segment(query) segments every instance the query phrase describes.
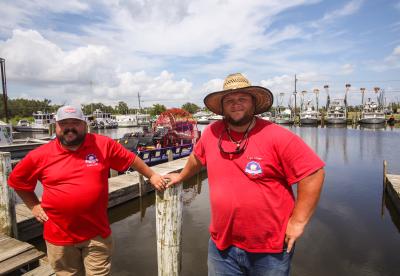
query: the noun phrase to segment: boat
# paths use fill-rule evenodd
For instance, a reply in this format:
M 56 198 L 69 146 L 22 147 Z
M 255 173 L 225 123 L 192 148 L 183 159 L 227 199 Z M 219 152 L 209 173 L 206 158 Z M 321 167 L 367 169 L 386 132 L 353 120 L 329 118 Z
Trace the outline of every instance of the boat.
M 100 129 L 111 128 L 117 128 L 118 126 L 118 124 L 116 120 L 111 114 L 112 113 L 103 112 L 99 109 L 96 109 L 93 113 L 92 115 L 94 119 L 95 125 L 96 123 L 96 128 Z
M 146 162 L 151 165 L 161 162 L 167 161 L 167 152 L 171 150 L 174 158 L 178 158 L 189 155 L 193 148 L 193 146 L 199 137 L 199 133 L 196 120 L 187 112 L 181 109 L 174 108 L 165 111 L 158 117 L 152 129 L 150 130 L 145 127 L 142 132 L 127 133 L 116 141 L 119 143 L 130 151 L 134 152 Z
M 314 125 L 318 124 L 321 120 L 321 115 L 319 111 L 318 110 L 318 96 L 319 90 L 314 88 L 314 92 L 316 96 L 316 104 L 314 104 L 312 100 L 305 100 L 305 97 L 306 91 L 302 91 L 301 105 L 300 116 L 300 123 L 303 125 Z
M 261 114 L 260 113 L 259 117 L 264 120 L 271 121 L 269 122 L 274 122 L 274 118 L 271 112 L 265 112 Z
M 326 120 L 327 124 L 346 124 L 347 122 L 347 96 L 350 86 L 350 84 L 346 84 L 345 97 L 343 98 L 336 98 L 331 101 L 329 93 L 329 86 L 327 85 L 324 86 L 327 92 L 327 103 L 326 108 L 327 112 L 327 116 Z
M 137 127 L 138 125 L 137 116 L 134 114 L 127 114 L 125 115 L 116 115 L 116 120 L 118 124 L 118 127 Z
M 151 118 L 150 114 L 146 114 L 138 113 L 136 114 L 137 122 L 138 126 L 150 126 L 151 124 Z
M 200 124 L 209 124 L 210 122 L 209 118 L 207 116 L 204 116 L 197 118 L 197 123 Z
M 12 129 L 11 125 L 5 123 L 0 121 L 0 151 L 5 152 L 10 152 L 12 160 L 17 160 L 22 158 L 30 151 L 48 142 L 44 140 L 28 138 L 24 139 L 13 139 L 12 134 Z
M 55 123 L 54 114 L 55 113 L 50 113 L 39 111 L 35 112 L 37 113 L 33 113 L 33 116 L 34 122 L 30 124 L 26 124 L 26 122 L 24 122 L 13 127 L 14 130 L 20 132 L 48 132 L 49 130 L 50 125 Z
M 292 110 L 288 107 L 283 106 L 284 93 L 280 93 L 278 96 L 278 105 L 276 109 L 274 122 L 278 124 L 293 124 L 294 122 L 293 116 L 292 114 Z
M 319 112 L 315 110 L 315 108 L 311 100 L 307 101 L 302 107 L 300 113 L 300 123 L 303 125 L 314 125 L 319 123 L 321 118 Z
M 211 124 L 211 122 L 214 122 L 220 120 L 224 119 L 223 118 L 223 117 L 222 115 L 212 114 L 214 115 L 210 115 L 208 118 Z
M 364 98 L 365 88 L 361 88 L 362 98 L 362 106 L 361 115 L 359 121 L 360 124 L 384 124 L 386 120 L 384 111 L 383 104 L 384 91 L 379 88 L 380 87 L 376 87 L 375 86 L 374 91 L 377 97 L 376 101 L 374 101 L 370 98 L 365 102 L 364 103 Z

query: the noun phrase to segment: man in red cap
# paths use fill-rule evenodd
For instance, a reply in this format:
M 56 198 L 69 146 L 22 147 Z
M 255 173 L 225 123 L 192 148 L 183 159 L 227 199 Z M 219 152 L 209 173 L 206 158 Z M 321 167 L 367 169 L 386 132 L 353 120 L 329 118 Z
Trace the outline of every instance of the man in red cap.
M 169 186 L 179 183 L 195 174 L 203 165 L 207 167 L 211 209 L 210 237 L 208 251 L 208 265 L 209 275 L 264 275 L 285 276 L 289 275 L 291 258 L 293 254 L 295 241 L 301 236 L 318 202 L 324 178 L 323 161 L 296 135 L 284 128 L 255 116 L 267 111 L 273 103 L 272 93 L 264 87 L 254 86 L 241 74 L 231 74 L 225 80 L 223 90 L 205 96 L 204 102 L 208 109 L 217 114 L 224 116 L 224 120 L 217 121 L 206 128 L 183 170 L 178 174 L 167 175 L 170 181 Z M 297 183 L 297 199 L 293 194 L 292 185 Z
M 8 183 L 16 192 L 32 212 L 36 219 L 44 225 L 43 235 L 46 242 L 48 259 L 57 275 L 110 275 L 112 243 L 111 232 L 107 214 L 108 198 L 108 177 L 110 168 L 119 171 L 124 171 L 130 167 L 147 177 L 156 189 L 163 190 L 165 185 L 164 179 L 145 164 L 142 160 L 108 137 L 95 134 L 86 133 L 87 125 L 81 109 L 73 106 L 63 106 L 56 113 L 56 139 L 30 152 L 15 168 L 8 179 Z M 34 192 L 38 180 L 44 187 L 41 202 Z

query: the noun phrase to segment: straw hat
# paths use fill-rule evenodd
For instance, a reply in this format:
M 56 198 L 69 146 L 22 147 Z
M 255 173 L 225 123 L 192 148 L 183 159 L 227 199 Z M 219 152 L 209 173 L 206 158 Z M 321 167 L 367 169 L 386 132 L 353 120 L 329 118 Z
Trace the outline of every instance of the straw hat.
M 214 113 L 219 115 L 223 115 L 222 103 L 222 99 L 227 95 L 233 93 L 241 92 L 250 94 L 255 100 L 256 105 L 255 108 L 255 114 L 259 114 L 265 112 L 272 106 L 273 102 L 273 95 L 270 90 L 263 87 L 257 86 L 251 86 L 250 82 L 240 73 L 230 74 L 232 75 L 227 76 L 224 82 L 222 91 L 214 92 L 209 94 L 205 97 L 204 102 L 207 108 Z

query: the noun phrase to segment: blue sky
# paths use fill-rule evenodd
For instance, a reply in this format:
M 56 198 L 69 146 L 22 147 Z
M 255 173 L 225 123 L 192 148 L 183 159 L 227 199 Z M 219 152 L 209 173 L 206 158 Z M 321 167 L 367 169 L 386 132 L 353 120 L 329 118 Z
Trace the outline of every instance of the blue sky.
M 359 89 L 365 86 L 368 97 L 373 97 L 373 87 L 377 86 L 385 90 L 387 102 L 400 100 L 400 1 L 349 0 L 329 1 L 309 0 L 275 1 L 261 0 L 247 1 L 227 0 L 223 1 L 203 0 L 133 0 L 93 1 L 1 0 L 0 5 L 0 57 L 6 59 L 9 98 L 21 97 L 39 99 L 47 98 L 58 104 L 79 104 L 93 102 L 101 102 L 114 105 L 122 99 L 131 107 L 138 107 L 137 92 L 141 94 L 144 106 L 161 103 L 169 107 L 178 107 L 188 101 L 203 106 L 202 100 L 207 93 L 221 89 L 224 78 L 230 73 L 243 72 L 253 84 L 268 87 L 274 94 L 285 93 L 285 103 L 294 91 L 294 74 L 298 77 L 297 91 L 307 91 L 306 97 L 313 97 L 313 89 L 320 89 L 320 104 L 325 104 L 326 92 L 322 87 L 328 83 L 330 96 L 343 98 L 345 83 L 351 83 L 349 98 L 351 104 L 358 104 L 361 100 Z

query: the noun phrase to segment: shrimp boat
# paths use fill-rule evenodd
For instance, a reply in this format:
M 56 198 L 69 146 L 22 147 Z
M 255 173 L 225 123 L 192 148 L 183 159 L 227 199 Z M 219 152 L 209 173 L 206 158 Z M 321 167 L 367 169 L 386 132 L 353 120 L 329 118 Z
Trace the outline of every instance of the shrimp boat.
M 330 98 L 329 90 L 329 86 L 325 84 L 324 88 L 326 89 L 327 95 L 327 104 L 326 108 L 327 112 L 327 116 L 326 120 L 327 124 L 346 124 L 347 122 L 347 96 L 350 86 L 350 84 L 346 84 L 345 97 L 343 98 L 336 98 L 332 100 Z
M 319 90 L 314 88 L 314 92 L 316 96 L 316 106 L 311 99 L 306 101 L 305 98 L 306 91 L 302 91 L 301 105 L 300 118 L 300 123 L 303 125 L 314 125 L 318 124 L 321 120 L 321 115 L 319 111 L 318 110 L 318 96 Z
M 292 114 L 292 110 L 288 107 L 283 106 L 283 103 L 284 93 L 280 93 L 278 96 L 278 105 L 276 109 L 275 118 L 275 123 L 280 124 L 293 124 L 294 122 L 293 116 Z
M 370 98 L 365 102 L 364 103 L 364 98 L 365 88 L 361 88 L 360 90 L 362 94 L 362 106 L 361 115 L 359 121 L 360 124 L 384 124 L 385 122 L 385 116 L 384 112 L 383 103 L 384 91 L 379 88 L 380 87 L 376 87 L 375 86 L 374 91 L 376 95 L 376 101 L 374 101 Z

